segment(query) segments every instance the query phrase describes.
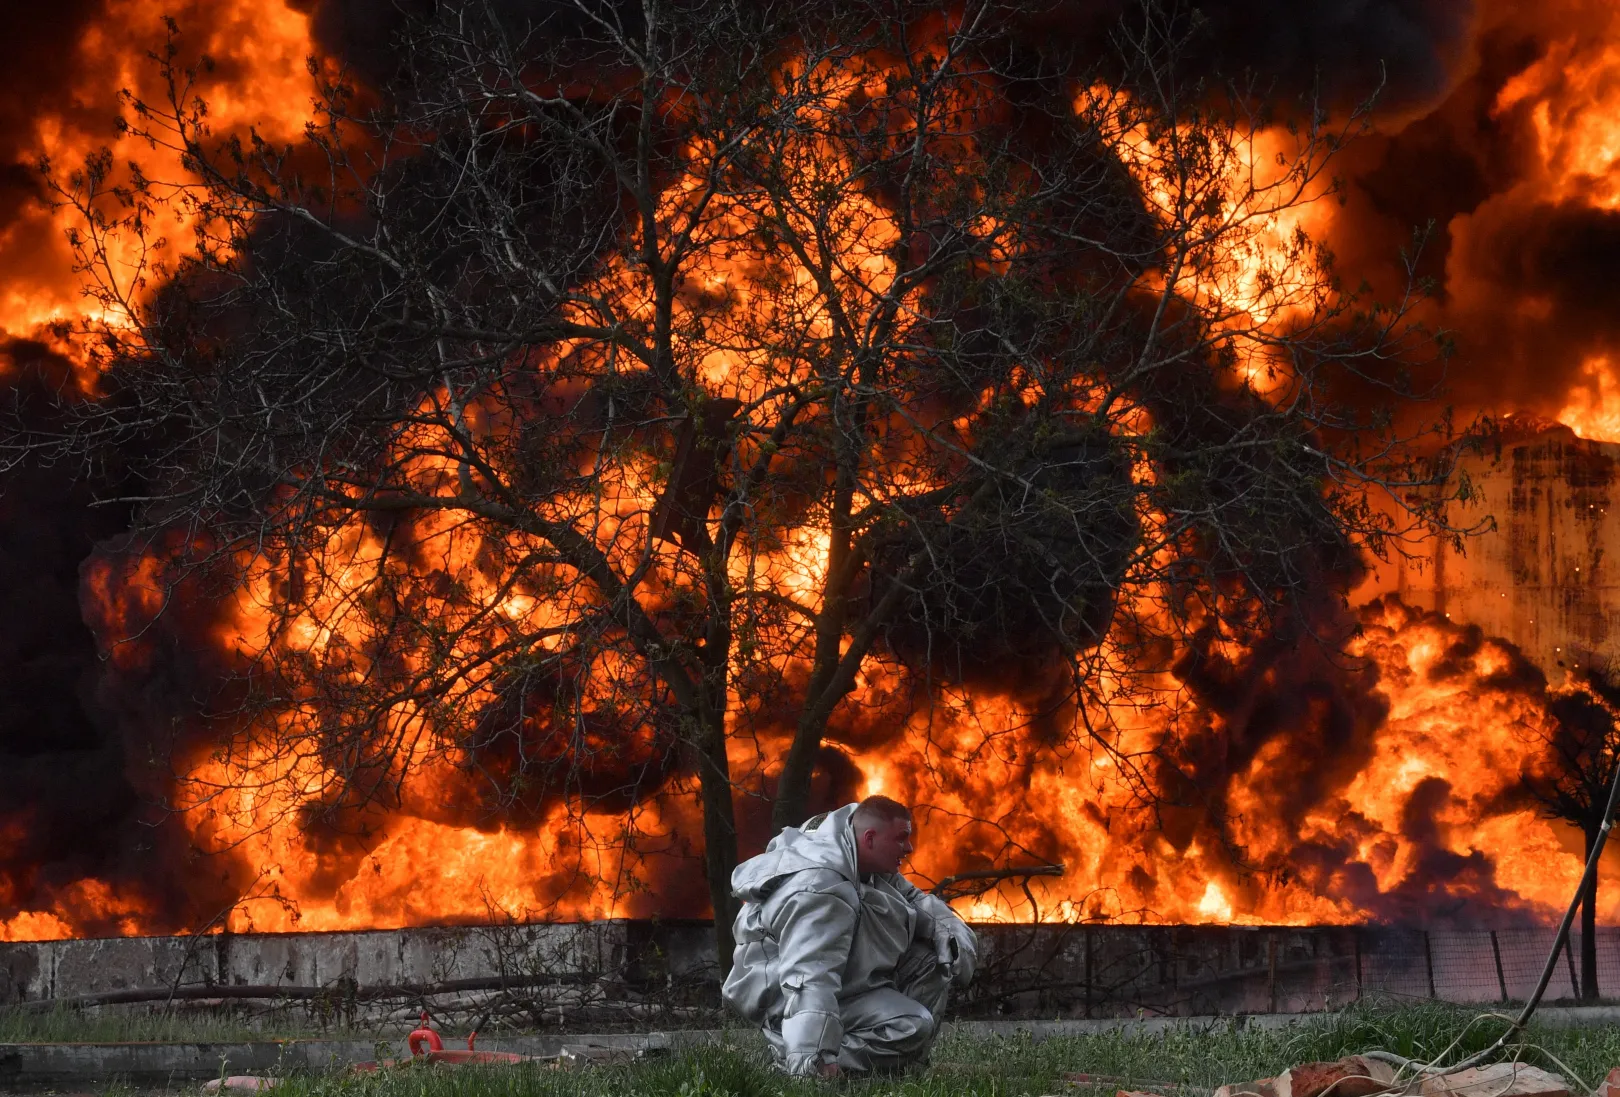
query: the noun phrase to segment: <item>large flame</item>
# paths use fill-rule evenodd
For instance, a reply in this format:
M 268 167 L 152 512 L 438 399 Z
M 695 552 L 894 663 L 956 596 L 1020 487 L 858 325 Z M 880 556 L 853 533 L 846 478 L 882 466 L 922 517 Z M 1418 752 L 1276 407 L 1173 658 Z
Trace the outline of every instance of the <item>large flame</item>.
M 101 15 L 70 48 L 81 80 L 67 92 L 74 109 L 38 116 L 28 153 L 64 179 L 100 149 L 108 150 L 112 172 L 107 185 L 128 184 L 133 164 L 148 179 L 162 184 L 184 178 L 179 155 L 171 149 L 155 148 L 114 123 L 130 111 L 121 94 L 127 90 L 136 100 L 160 101 L 164 91 L 146 55 L 165 41 L 164 9 L 145 0 L 108 0 Z M 217 133 L 244 132 L 251 126 L 272 141 L 285 141 L 300 133 L 311 114 L 312 85 L 305 61 L 311 50 L 308 15 L 279 0 L 264 4 L 241 0 L 217 0 L 202 17 L 180 26 L 178 64 L 207 66 L 194 90 L 208 96 L 211 126 Z M 83 322 L 124 323 L 124 316 L 86 315 L 84 272 L 77 270 L 67 234 L 84 229 L 78 210 L 46 198 L 22 210 L 0 239 L 0 334 L 41 340 L 74 359 L 78 348 L 54 334 L 53 325 Z M 125 234 L 108 238 L 104 276 L 126 286 L 156 258 L 145 243 Z M 194 228 L 184 210 L 177 208 L 159 229 L 171 255 L 191 240 Z
M 1331 224 L 1334 205 L 1326 200 L 1334 183 L 1310 145 L 1323 135 L 1254 123 L 1197 146 L 1209 163 L 1196 182 L 1203 189 L 1189 198 L 1185 157 L 1190 154 L 1168 134 L 1154 137 L 1145 116 L 1125 93 L 1095 84 L 1076 97 L 1075 110 L 1091 122 L 1139 182 L 1149 210 L 1168 233 L 1184 232 L 1183 263 L 1152 273 L 1150 285 L 1202 304 L 1215 330 L 1227 336 L 1243 359 L 1245 380 L 1257 393 L 1274 395 L 1284 388 L 1291 371 L 1285 357 L 1271 353 L 1269 335 L 1320 308 L 1320 255 L 1313 241 L 1322 239 Z
M 1276 738 L 1221 781 L 1224 820 L 1197 802 L 1155 809 L 1143 803 L 1111 754 L 1095 749 L 1027 765 L 1040 716 L 997 698 L 959 696 L 935 708 L 905 747 L 856 757 L 867 777 L 866 789 L 933 805 L 914 867 L 936 880 L 950 875 L 997 831 L 1001 848 L 1054 851 L 1067 867 L 1063 877 L 1034 877 L 1028 890 L 1002 889 L 964 906 L 964 913 L 981 920 L 1136 919 L 1186 923 L 1293 924 L 1350 923 L 1387 918 L 1404 892 L 1438 890 L 1442 910 L 1479 898 L 1491 911 L 1542 917 L 1566 903 L 1580 872 L 1579 837 L 1569 826 L 1548 821 L 1513 795 L 1521 774 L 1542 766 L 1549 723 L 1545 693 L 1521 686 L 1503 672 L 1523 660 L 1511 649 L 1433 614 L 1425 615 L 1390 600 L 1372 604 L 1347 655 L 1377 668 L 1376 697 L 1388 703 L 1388 714 L 1363 748 L 1359 763 L 1298 816 L 1289 811 L 1295 788 L 1315 767 L 1323 728 L 1308 723 Z M 1121 725 L 1120 753 L 1165 742 L 1208 717 L 1193 706 L 1116 704 L 1109 715 Z M 971 750 L 987 724 L 1004 736 L 998 749 L 969 769 L 951 755 L 954 744 Z M 1620 895 L 1604 893 L 1604 918 L 1620 914 Z M 1436 878 L 1440 861 L 1453 871 L 1450 880 Z M 995 819 L 994 829 L 966 821 Z
M 1498 119 L 1515 112 L 1527 113 L 1536 145 L 1523 181 L 1517 185 L 1549 203 L 1574 203 L 1601 210 L 1620 210 L 1620 44 L 1620 17 L 1608 5 L 1599 5 L 1598 25 L 1553 41 L 1545 54 L 1502 86 L 1492 110 Z M 1557 416 L 1581 437 L 1606 441 L 1620 441 L 1620 378 L 1609 355 L 1595 352 L 1583 361 L 1580 379 Z M 1545 306 L 1532 296 L 1509 306 L 1530 311 Z
M 1544 918 L 1565 901 L 1579 873 L 1579 837 L 1514 798 L 1520 773 L 1538 767 L 1549 722 L 1548 695 L 1505 673 L 1516 653 L 1453 622 L 1385 600 L 1366 609 L 1361 632 L 1343 654 L 1348 685 L 1387 710 L 1326 777 L 1314 768 L 1325 729 L 1308 714 L 1233 766 L 1186 758 L 1190 780 L 1165 804 L 1143 800 L 1141 768 L 1201 737 L 1242 738 L 1238 717 L 1214 712 L 1188 682 L 1166 674 L 1149 700 L 1135 684 L 1103 682 L 1096 711 L 1059 714 L 1104 730 L 1096 739 L 1055 754 L 1046 735 L 1054 717 L 991 687 L 941 689 L 919 706 L 881 658 L 864 668 L 852 705 L 867 721 L 903 724 L 905 735 L 855 733 L 843 747 L 867 794 L 882 792 L 924 806 L 916 872 L 937 881 L 976 863 L 1062 862 L 1065 875 L 997 886 L 959 908 L 979 920 L 1126 920 L 1268 924 L 1348 923 L 1419 911 L 1404 898 L 1439 888 L 1450 903 L 1478 900 L 1527 918 Z M 654 913 L 669 898 L 640 891 L 664 851 L 688 852 L 699 825 L 690 795 L 649 796 L 632 811 L 571 811 L 558 801 L 521 823 L 462 826 L 438 810 L 464 794 L 467 760 L 438 726 L 445 713 L 404 705 L 386 717 L 413 746 L 397 809 L 373 817 L 347 847 L 307 840 L 302 806 L 341 779 L 311 751 L 285 750 L 316 717 L 294 706 L 273 716 L 229 753 L 198 752 L 182 781 L 184 821 L 197 846 L 249 866 L 253 887 L 217 924 L 240 930 L 375 928 L 504 917 L 602 917 Z M 379 584 L 429 559 L 442 583 L 417 585 L 421 619 L 464 625 L 453 657 L 468 661 L 559 612 L 542 591 L 511 584 L 481 563 L 529 548 L 517 535 L 498 545 L 438 515 L 413 518 L 411 555 L 394 554 L 359 523 L 338 528 L 323 551 L 296 561 L 258 557 L 209 638 L 223 661 L 273 650 L 337 681 L 363 672 L 375 622 L 359 609 Z M 1503 91 L 1498 110 L 1533 104 L 1548 189 L 1562 197 L 1620 208 L 1612 164 L 1620 152 L 1620 51 L 1572 46 L 1533 65 Z M 234 62 L 211 93 L 217 129 L 253 123 L 285 135 L 302 125 L 308 22 L 293 9 L 230 0 L 206 49 Z M 1312 307 L 1307 295 L 1280 275 L 1333 214 L 1330 204 L 1268 208 L 1265 199 L 1213 215 L 1250 224 L 1245 243 L 1218 268 L 1188 268 L 1174 291 L 1218 303 L 1239 340 Z M 735 315 L 815 332 L 827 325 L 811 275 L 793 255 L 767 249 L 744 196 L 704 219 L 715 259 L 693 291 L 729 298 Z M 64 890 L 53 910 L 18 909 L 0 881 L 0 941 L 74 936 L 91 912 L 133 934 L 149 923 L 105 881 L 87 878 Z M 807 521 L 738 557 L 733 578 L 809 601 L 826 566 L 827 531 Z M 892 282 L 893 224 L 872 201 L 849 192 L 830 236 L 854 292 L 880 296 Z M 0 327 L 17 334 L 76 314 L 79 291 L 61 245 L 35 262 L 40 276 L 0 283 Z M 141 81 L 127 44 L 159 30 L 145 5 L 121 1 L 77 48 L 103 60 L 85 100 L 112 104 L 117 87 Z M 163 600 L 156 556 L 91 574 L 106 636 L 133 636 Z M 612 520 L 597 527 L 610 556 L 644 544 L 657 499 L 650 468 L 610 483 Z M 1563 418 L 1588 437 L 1620 437 L 1620 388 L 1606 358 L 1592 358 L 1589 391 L 1572 393 Z M 749 400 L 779 381 L 773 358 L 712 349 L 698 371 L 712 394 Z M 1228 152 L 1231 171 L 1268 185 L 1286 135 L 1262 130 Z M 80 158 L 105 137 L 42 118 L 38 150 L 60 163 Z M 1157 145 L 1127 126 L 1117 143 L 1152 200 Z M 649 300 L 644 274 L 622 261 L 600 277 L 630 311 Z M 844 177 L 834 152 L 809 143 L 797 150 L 807 188 Z M 458 471 L 440 459 L 410 457 L 421 490 L 453 494 Z M 468 710 L 493 699 L 494 682 L 471 669 L 447 706 Z M 157 176 L 179 166 L 120 137 L 115 153 Z M 1281 370 L 1251 337 L 1249 383 L 1266 393 Z M 664 545 L 651 586 L 675 590 L 683 583 L 677 548 Z M 731 746 L 738 773 L 754 772 L 760 747 L 740 733 Z M 663 198 L 669 210 L 686 201 L 696 181 L 675 180 Z M 1082 94 L 1077 109 L 1109 111 L 1107 88 Z M 592 354 L 586 346 L 557 345 L 554 362 Z M 112 661 L 142 659 L 137 644 L 112 647 Z M 1602 917 L 1620 917 L 1620 894 L 1606 890 Z M 393 650 L 405 663 L 428 656 L 408 641 Z M 58 230 L 66 213 L 39 210 L 35 220 Z M 831 74 L 855 91 L 871 74 Z M 635 673 L 606 660 L 596 674 Z M 1234 649 L 1223 656 L 1241 666 L 1253 653 Z M 1303 807 L 1296 782 L 1317 782 Z

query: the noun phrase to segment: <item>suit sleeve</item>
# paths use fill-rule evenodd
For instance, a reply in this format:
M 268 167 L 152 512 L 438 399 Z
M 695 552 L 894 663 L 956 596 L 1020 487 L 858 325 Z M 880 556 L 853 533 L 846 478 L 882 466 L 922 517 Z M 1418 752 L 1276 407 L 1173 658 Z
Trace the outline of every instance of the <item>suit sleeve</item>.
M 939 963 L 950 971 L 957 985 L 966 986 L 971 980 L 977 965 L 978 945 L 976 934 L 944 899 L 919 889 L 901 874 L 897 873 L 890 878 L 894 886 L 922 916 L 919 935 L 934 942 Z
M 795 1074 L 813 1074 L 821 1063 L 836 1055 L 844 1033 L 838 998 L 857 920 L 856 902 L 836 888 L 800 890 L 783 897 L 771 917 L 779 948 L 778 964 L 784 1001 L 782 1036 L 786 1045 L 788 1070 Z

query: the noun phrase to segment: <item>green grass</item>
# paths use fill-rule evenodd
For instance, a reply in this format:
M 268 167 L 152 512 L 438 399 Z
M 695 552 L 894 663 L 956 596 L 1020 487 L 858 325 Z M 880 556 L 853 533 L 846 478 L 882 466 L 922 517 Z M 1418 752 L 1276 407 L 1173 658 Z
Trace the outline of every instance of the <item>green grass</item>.
M 769 1068 L 763 1053 L 731 1047 L 701 1047 L 644 1063 L 559 1070 L 543 1068 L 408 1068 L 380 1074 L 293 1078 L 274 1092 L 287 1097 L 757 1097 L 823 1097 L 830 1093 L 849 1095 L 899 1094 L 908 1097 L 1005 1097 L 1054 1092 L 1059 1080 L 1048 1065 L 1027 1057 L 1014 1062 L 944 1063 L 904 1078 L 830 1084 L 785 1077 Z
M 1503 1030 L 1500 1022 L 1467 1026 L 1477 1012 L 1459 1007 L 1364 1005 L 1278 1029 L 1264 1030 L 1233 1023 L 1176 1027 L 1159 1034 L 1127 1032 L 1054 1038 L 950 1036 L 935 1046 L 932 1068 L 904 1077 L 847 1082 L 834 1087 L 786 1078 L 772 1071 L 761 1053 L 725 1047 L 691 1049 L 661 1061 L 572 1071 L 517 1069 L 470 1071 L 413 1070 L 368 1077 L 331 1077 L 298 1080 L 285 1097 L 644 1097 L 808 1097 L 833 1091 L 855 1097 L 1006 1097 L 1073 1092 L 1061 1078 L 1066 1071 L 1105 1074 L 1129 1079 L 1180 1082 L 1207 1087 L 1272 1075 L 1292 1064 L 1380 1048 L 1411 1056 L 1436 1056 L 1463 1033 L 1454 1055 L 1486 1047 Z M 1590 1085 L 1620 1061 L 1620 1026 L 1577 1029 L 1532 1029 L 1523 1058 L 1559 1070 L 1549 1052 Z
M 1367 1002 L 1277 1028 L 1250 1027 L 1235 1021 L 1176 1026 L 1160 1033 L 1123 1030 L 1088 1036 L 1060 1037 L 1036 1043 L 1027 1037 L 992 1039 L 959 1037 L 941 1045 L 934 1058 L 1008 1066 L 1009 1071 L 1045 1084 L 1048 1088 L 1007 1091 L 1051 1094 L 1064 1072 L 1082 1072 L 1207 1087 L 1271 1076 L 1295 1063 L 1328 1060 L 1377 1048 L 1427 1062 L 1443 1054 L 1448 1063 L 1489 1046 L 1507 1028 L 1506 1022 L 1481 1018 L 1478 1009 L 1435 1003 L 1402 1004 Z M 1620 1026 L 1549 1028 L 1532 1024 L 1518 1057 L 1556 1071 L 1573 1071 L 1583 1082 L 1594 1083 L 1620 1062 Z
M 1378 1048 L 1417 1058 L 1433 1058 L 1455 1042 L 1454 1057 L 1488 1046 L 1505 1027 L 1499 1020 L 1470 1024 L 1479 1011 L 1437 1004 L 1401 1005 L 1366 1003 L 1277 1029 L 1262 1029 L 1235 1022 L 1176 1026 L 1159 1034 L 1125 1031 L 1035 1040 L 1026 1035 L 987 1038 L 955 1033 L 936 1044 L 931 1068 L 902 1077 L 844 1082 L 834 1086 L 786 1078 L 771 1070 L 761 1051 L 740 1047 L 698 1047 L 646 1062 L 562 1070 L 539 1068 L 406 1068 L 374 1075 L 337 1074 L 289 1079 L 277 1093 L 286 1097 L 806 1097 L 831 1093 L 846 1097 L 1007 1097 L 1075 1092 L 1062 1079 L 1069 1071 L 1206 1086 L 1267 1076 L 1297 1062 L 1326 1059 Z M 1620 1025 L 1561 1029 L 1532 1027 L 1519 1057 L 1561 1072 L 1572 1071 L 1589 1086 L 1620 1062 Z
M 1447 1063 L 1489 1046 L 1507 1027 L 1504 1021 L 1484 1021 L 1471 1025 L 1477 1010 L 1428 1004 L 1398 1007 L 1363 1005 L 1278 1028 L 1246 1027 L 1233 1022 L 1178 1027 L 1156 1034 L 1122 1030 L 1093 1036 L 1062 1037 L 1035 1044 L 1025 1038 L 953 1041 L 953 1056 L 970 1061 L 1023 1061 L 1031 1073 L 1051 1077 L 1077 1071 L 1208 1087 L 1273 1075 L 1293 1064 L 1380 1049 L 1427 1061 L 1451 1049 Z M 1573 1029 L 1531 1028 L 1522 1057 L 1552 1069 L 1561 1069 L 1549 1053 L 1589 1082 L 1620 1062 L 1620 1026 Z

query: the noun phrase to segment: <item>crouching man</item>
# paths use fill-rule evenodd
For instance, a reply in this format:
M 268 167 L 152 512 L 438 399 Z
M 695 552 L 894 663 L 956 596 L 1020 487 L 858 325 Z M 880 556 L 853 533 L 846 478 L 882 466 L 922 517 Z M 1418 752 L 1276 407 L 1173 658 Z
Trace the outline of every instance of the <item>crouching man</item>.
M 745 1019 L 762 1027 L 778 1066 L 791 1074 L 835 1077 L 843 1073 L 900 1069 L 924 1059 L 933 1043 L 951 985 L 968 985 L 978 956 L 975 935 L 944 901 L 920 890 L 899 874 L 901 862 L 913 850 L 910 809 L 886 797 L 872 797 L 781 831 L 762 854 L 739 864 L 732 876 L 732 893 L 743 901 L 734 926 L 736 944 L 733 965 L 722 991 L 725 1001 Z

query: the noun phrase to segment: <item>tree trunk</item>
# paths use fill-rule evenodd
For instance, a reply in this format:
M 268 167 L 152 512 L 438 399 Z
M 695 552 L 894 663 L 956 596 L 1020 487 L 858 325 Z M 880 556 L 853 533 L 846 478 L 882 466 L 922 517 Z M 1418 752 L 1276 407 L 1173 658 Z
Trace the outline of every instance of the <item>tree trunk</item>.
M 815 761 L 819 753 L 825 720 L 806 719 L 807 713 L 801 718 L 778 779 L 772 817 L 773 828 L 778 831 L 787 826 L 797 826 L 809 816 L 809 796 Z
M 719 713 L 712 710 L 700 717 L 697 738 L 700 791 L 704 829 L 705 868 L 713 912 L 716 955 L 722 980 L 731 968 L 734 946 L 732 927 L 736 906 L 731 894 L 731 874 L 739 861 L 732 787 L 722 709 Z
M 1598 874 L 1594 874 L 1591 886 L 1582 897 L 1581 926 L 1581 959 L 1580 997 L 1583 1003 L 1596 1003 L 1599 997 L 1599 989 L 1597 979 L 1597 959 L 1595 935 L 1595 919 L 1598 884 Z M 1596 831 L 1586 831 L 1584 845 L 1586 858 L 1590 859 L 1597 837 Z
M 802 823 L 809 816 L 809 797 L 815 762 L 819 754 L 828 716 L 849 687 L 839 691 L 834 685 L 842 656 L 846 603 L 855 570 L 851 554 L 849 515 L 853 503 L 854 461 L 847 456 L 840 462 L 832 510 L 827 573 L 823 584 L 821 613 L 817 616 L 815 648 L 804 702 L 792 741 L 779 776 L 772 816 L 775 831 Z

